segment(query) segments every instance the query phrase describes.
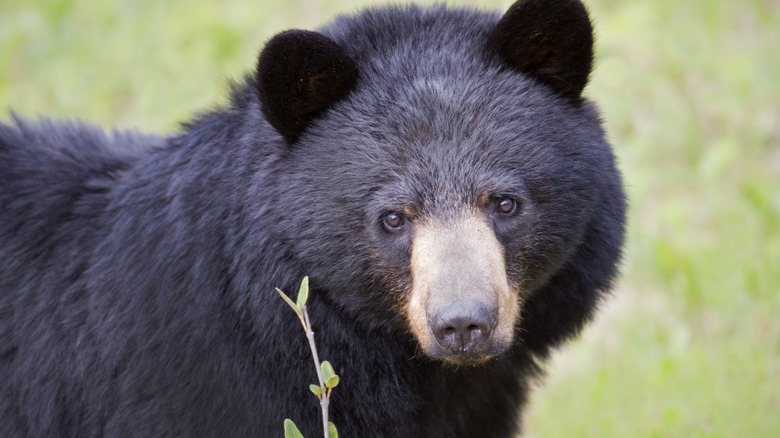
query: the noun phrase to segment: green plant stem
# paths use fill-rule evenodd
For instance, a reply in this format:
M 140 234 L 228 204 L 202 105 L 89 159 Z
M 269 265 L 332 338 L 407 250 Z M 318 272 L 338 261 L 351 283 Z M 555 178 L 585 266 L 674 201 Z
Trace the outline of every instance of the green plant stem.
M 312 354 L 320 387 L 325 387 L 324 379 L 321 371 L 320 362 L 314 338 L 314 333 L 311 326 L 306 306 L 303 306 L 303 317 L 302 321 L 307 337 Z M 329 436 L 328 424 L 329 420 L 328 418 L 329 400 L 330 390 L 325 394 L 321 394 L 319 397 L 322 413 L 322 421 L 324 434 L 324 438 L 328 438 Z

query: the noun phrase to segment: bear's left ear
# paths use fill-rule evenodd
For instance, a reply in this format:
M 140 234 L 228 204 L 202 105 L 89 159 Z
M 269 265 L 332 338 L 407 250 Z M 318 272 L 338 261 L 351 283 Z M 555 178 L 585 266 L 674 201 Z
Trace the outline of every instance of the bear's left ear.
M 579 98 L 587 82 L 592 65 L 593 51 L 593 31 L 587 11 L 580 0 L 518 0 L 509 9 L 494 28 L 489 38 L 488 47 L 500 56 L 502 60 L 517 70 L 535 77 L 562 95 L 575 100 Z
M 263 111 L 270 124 L 291 144 L 295 142 L 310 122 L 331 105 L 344 98 L 357 82 L 358 70 L 355 62 L 342 47 L 328 37 L 316 32 L 300 30 L 290 30 L 276 35 L 266 44 L 259 57 L 256 81 Z

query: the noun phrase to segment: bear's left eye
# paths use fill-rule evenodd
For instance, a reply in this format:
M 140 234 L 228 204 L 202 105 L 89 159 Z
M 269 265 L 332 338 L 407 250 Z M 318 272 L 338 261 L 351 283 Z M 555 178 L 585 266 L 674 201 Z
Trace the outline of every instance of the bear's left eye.
M 504 216 L 511 216 L 518 212 L 518 201 L 513 198 L 505 196 L 500 196 L 502 197 L 497 197 L 495 205 L 495 211 L 500 214 Z

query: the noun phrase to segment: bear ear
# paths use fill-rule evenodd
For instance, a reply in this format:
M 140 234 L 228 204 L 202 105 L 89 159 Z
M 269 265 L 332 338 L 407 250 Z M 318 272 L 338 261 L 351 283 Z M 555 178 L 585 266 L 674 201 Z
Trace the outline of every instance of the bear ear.
M 564 96 L 575 100 L 579 98 L 587 82 L 592 65 L 593 51 L 593 31 L 587 11 L 580 0 L 518 0 L 509 9 L 494 28 L 488 40 L 488 48 L 500 56 L 502 60 L 517 70 L 535 77 Z
M 317 32 L 298 30 L 290 30 L 278 34 L 268 41 L 259 57 L 256 81 L 263 112 L 271 125 L 291 144 L 295 142 L 310 122 L 331 105 L 344 98 L 357 82 L 358 70 L 356 64 L 343 48 L 329 38 Z

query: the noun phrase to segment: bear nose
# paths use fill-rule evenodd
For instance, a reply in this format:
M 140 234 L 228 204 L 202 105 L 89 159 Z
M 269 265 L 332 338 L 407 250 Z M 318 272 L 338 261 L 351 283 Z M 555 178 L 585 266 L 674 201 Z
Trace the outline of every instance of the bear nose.
M 453 353 L 471 352 L 480 348 L 489 337 L 491 331 L 495 324 L 495 313 L 490 310 L 488 306 L 481 303 L 455 303 L 438 306 L 430 316 L 430 330 L 441 347 Z

